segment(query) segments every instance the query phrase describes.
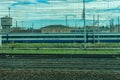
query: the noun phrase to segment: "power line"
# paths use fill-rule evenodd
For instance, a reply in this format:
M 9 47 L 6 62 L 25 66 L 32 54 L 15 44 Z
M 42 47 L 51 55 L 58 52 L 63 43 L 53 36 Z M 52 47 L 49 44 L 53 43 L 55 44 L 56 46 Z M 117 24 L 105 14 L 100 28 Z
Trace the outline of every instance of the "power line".
M 111 12 L 107 18 L 102 24 L 105 24 L 110 18 L 111 20 L 111 16 L 112 16 L 114 12 L 115 11 Z M 114 9 L 116 9 L 120 8 L 120 4 L 119 6 Z

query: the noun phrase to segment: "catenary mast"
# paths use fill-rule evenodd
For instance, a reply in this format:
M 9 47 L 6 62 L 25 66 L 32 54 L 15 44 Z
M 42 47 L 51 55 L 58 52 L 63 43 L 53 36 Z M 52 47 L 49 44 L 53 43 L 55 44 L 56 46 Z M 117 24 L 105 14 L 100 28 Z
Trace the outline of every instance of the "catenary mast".
M 86 49 L 86 20 L 85 7 L 85 0 L 83 0 L 83 12 L 82 16 L 84 23 L 84 49 Z

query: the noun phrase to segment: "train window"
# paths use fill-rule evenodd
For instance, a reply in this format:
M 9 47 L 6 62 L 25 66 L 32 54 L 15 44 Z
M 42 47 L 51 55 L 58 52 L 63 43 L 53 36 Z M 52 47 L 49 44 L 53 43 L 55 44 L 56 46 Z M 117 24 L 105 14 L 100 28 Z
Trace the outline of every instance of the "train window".
M 9 36 L 2 36 L 2 38 L 83 38 L 83 36 L 81 35 L 64 35 L 52 36 L 11 36 L 7 35 Z
M 6 36 L 2 36 L 2 38 L 6 38 Z
M 119 38 L 120 36 L 120 35 L 100 35 L 101 38 Z
M 77 35 L 77 36 L 74 37 L 76 38 L 81 38 L 85 37 L 81 35 Z

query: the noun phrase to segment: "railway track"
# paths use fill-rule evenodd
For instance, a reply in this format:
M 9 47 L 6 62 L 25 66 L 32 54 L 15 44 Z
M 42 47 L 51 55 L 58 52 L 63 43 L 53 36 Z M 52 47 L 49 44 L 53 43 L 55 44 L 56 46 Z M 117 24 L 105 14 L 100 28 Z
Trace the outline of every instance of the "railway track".
M 119 59 L 120 58 L 120 54 L 25 54 L 17 53 L 11 54 L 5 53 L 1 53 L 0 55 L 0 59 L 50 59 L 63 58 L 114 58 L 117 59 L 115 58 Z
M 31 70 L 47 69 L 63 69 L 67 70 L 65 69 L 70 70 L 120 70 L 120 61 L 119 59 L 111 58 L 58 58 L 54 59 L 0 59 L 0 70 L 20 70 L 20 69 L 24 70 L 28 70 L 31 69 L 29 70 L 33 69 Z

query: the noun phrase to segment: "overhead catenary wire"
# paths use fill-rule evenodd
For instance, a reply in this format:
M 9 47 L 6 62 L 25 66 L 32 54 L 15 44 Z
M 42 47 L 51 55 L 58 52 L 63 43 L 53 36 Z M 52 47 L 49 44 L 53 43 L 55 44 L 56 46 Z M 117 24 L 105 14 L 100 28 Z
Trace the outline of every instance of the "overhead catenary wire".
M 109 15 L 104 21 L 104 22 L 100 24 L 104 24 L 111 19 L 112 14 L 113 16 L 114 11 L 114 9 Z M 119 7 L 114 8 L 116 9 L 120 8 L 120 5 L 117 6 Z

